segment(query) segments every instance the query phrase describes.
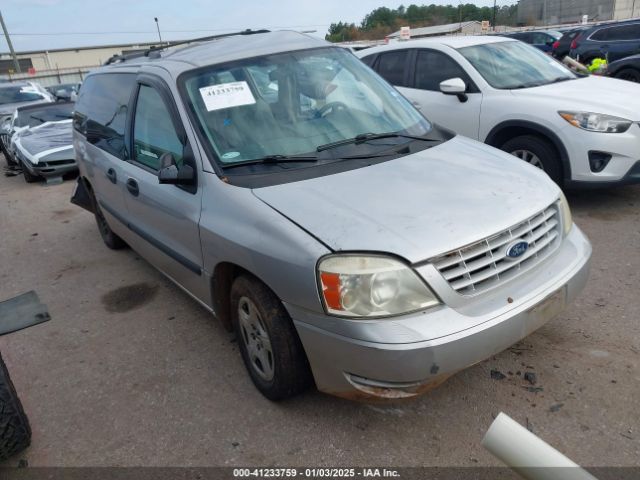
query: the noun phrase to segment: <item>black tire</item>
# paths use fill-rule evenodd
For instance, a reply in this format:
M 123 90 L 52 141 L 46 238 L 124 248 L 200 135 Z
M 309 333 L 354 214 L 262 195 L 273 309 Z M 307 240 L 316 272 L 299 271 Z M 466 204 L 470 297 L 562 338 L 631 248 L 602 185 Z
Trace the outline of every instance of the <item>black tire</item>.
M 511 139 L 505 142 L 500 148 L 506 152 L 513 154 L 522 159 L 516 152 L 529 152 L 536 156 L 539 161 L 540 165 L 536 165 L 544 171 L 555 182 L 561 186 L 562 180 L 562 168 L 559 153 L 552 143 L 544 138 L 536 135 L 522 135 Z
M 111 249 L 118 250 L 127 247 L 126 242 L 120 237 L 112 231 L 100 207 L 93 194 L 91 196 L 95 218 L 99 231 L 99 232 L 106 246 Z
M 631 81 L 636 83 L 640 83 L 640 70 L 633 68 L 624 68 L 617 72 L 613 77 L 624 80 Z
M 0 137 L 0 150 L 3 155 L 4 155 L 7 165 L 11 167 L 17 165 L 15 161 L 11 156 L 5 146 L 5 142 L 8 137 L 7 135 L 3 134 L 1 139 Z
M 313 384 L 312 375 L 305 352 L 290 317 L 275 294 L 258 280 L 248 275 L 241 275 L 233 282 L 230 297 L 232 322 L 245 366 L 255 386 L 267 398 L 274 401 L 290 398 L 304 391 Z M 260 325 L 265 331 L 258 334 L 257 338 L 264 339 L 265 332 L 272 352 L 263 353 L 268 362 L 271 363 L 272 379 L 265 378 L 264 373 L 257 365 L 256 359 L 252 359 L 247 341 L 250 329 L 240 320 L 240 308 L 246 306 L 246 300 L 250 301 L 257 312 Z
M 27 183 L 34 183 L 39 181 L 40 177 L 31 174 L 23 164 L 21 167 L 24 179 Z
M 27 418 L 9 375 L 8 371 L 0 355 L 0 460 L 4 460 L 20 452 L 25 449 L 30 445 L 31 437 L 31 429 Z
M 14 168 L 18 166 L 18 164 L 12 156 L 7 152 L 4 153 L 4 154 L 7 166 L 11 168 Z

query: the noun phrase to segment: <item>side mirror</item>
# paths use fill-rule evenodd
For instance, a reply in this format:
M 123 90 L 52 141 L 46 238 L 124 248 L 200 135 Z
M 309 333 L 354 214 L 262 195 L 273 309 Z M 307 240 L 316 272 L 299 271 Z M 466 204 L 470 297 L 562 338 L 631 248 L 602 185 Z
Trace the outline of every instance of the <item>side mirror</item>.
M 466 92 L 467 88 L 465 82 L 461 78 L 457 77 L 442 81 L 439 86 L 442 93 L 446 95 L 456 95 L 461 102 L 465 103 L 468 99 Z
M 158 173 L 159 184 L 189 185 L 193 185 L 195 180 L 195 172 L 190 165 L 183 164 L 182 166 L 178 167 L 172 154 L 167 152 L 160 157 L 160 169 Z

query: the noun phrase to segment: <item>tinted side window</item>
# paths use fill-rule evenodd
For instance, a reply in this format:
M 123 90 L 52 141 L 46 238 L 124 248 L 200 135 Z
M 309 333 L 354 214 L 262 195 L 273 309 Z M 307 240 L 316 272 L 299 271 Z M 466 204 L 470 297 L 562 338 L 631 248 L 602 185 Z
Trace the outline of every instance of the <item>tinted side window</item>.
M 375 55 L 377 54 L 373 54 L 362 58 L 361 61 L 363 62 L 370 67 L 372 67 L 375 60 L 377 56 Z
M 135 83 L 135 74 L 121 73 L 123 74 L 100 74 L 89 76 L 84 82 L 76 103 L 74 119 L 74 128 L 86 136 L 87 141 L 95 145 L 99 148 L 121 159 L 125 159 L 127 155 L 124 137 L 129 98 Z
M 539 32 L 533 32 L 531 35 L 531 43 L 534 45 L 544 45 L 548 43 L 548 42 L 552 40 L 552 37 L 545 33 Z
M 459 64 L 447 55 L 441 52 L 430 50 L 419 50 L 417 56 L 415 78 L 415 88 L 433 91 L 440 91 L 439 85 L 442 81 L 458 77 L 464 80 L 468 87 L 470 83 L 470 79 Z
M 531 34 L 529 33 L 515 33 L 517 34 L 513 34 L 512 38 L 514 38 L 526 43 L 531 43 Z
M 381 54 L 380 57 L 377 68 L 377 72 L 391 84 L 398 86 L 404 86 L 404 72 L 407 61 L 408 50 L 399 50 Z
M 627 25 L 618 27 L 614 27 L 609 29 L 608 40 L 612 41 L 621 40 L 633 40 L 640 39 L 640 24 L 634 24 L 632 25 Z
M 135 111 L 134 128 L 134 150 L 133 154 L 134 160 L 155 170 L 159 170 L 161 156 L 166 153 L 171 153 L 179 167 L 182 161 L 183 146 L 173 124 L 170 113 L 160 95 L 154 88 L 141 84 Z
M 611 29 L 609 28 L 605 28 L 598 30 L 589 37 L 594 40 L 601 41 L 607 41 L 609 38 L 609 33 Z

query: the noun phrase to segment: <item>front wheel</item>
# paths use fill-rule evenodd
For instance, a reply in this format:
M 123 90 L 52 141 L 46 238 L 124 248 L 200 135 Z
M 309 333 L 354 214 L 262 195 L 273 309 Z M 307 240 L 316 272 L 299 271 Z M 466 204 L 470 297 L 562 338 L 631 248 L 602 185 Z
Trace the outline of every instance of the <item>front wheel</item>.
M 615 74 L 615 78 L 630 81 L 637 83 L 640 83 L 640 71 L 633 68 L 626 68 L 621 70 Z
M 27 168 L 23 165 L 22 166 L 22 171 L 24 179 L 27 183 L 34 183 L 38 181 L 39 181 L 39 177 L 34 175 L 29 172 Z
M 4 460 L 15 454 L 19 453 L 30 445 L 31 435 L 31 429 L 26 415 L 12 383 L 7 369 L 0 355 L 0 460 Z
M 556 184 L 561 184 L 562 180 L 562 173 L 559 155 L 552 143 L 545 139 L 534 135 L 523 135 L 510 139 L 501 146 L 502 150 L 515 156 L 538 168 L 542 169 Z
M 290 317 L 277 297 L 263 284 L 252 276 L 241 275 L 234 282 L 231 289 L 231 311 L 233 324 L 244 363 L 254 384 L 263 395 L 271 400 L 280 400 L 294 396 L 308 388 L 312 383 L 312 377 L 304 350 Z

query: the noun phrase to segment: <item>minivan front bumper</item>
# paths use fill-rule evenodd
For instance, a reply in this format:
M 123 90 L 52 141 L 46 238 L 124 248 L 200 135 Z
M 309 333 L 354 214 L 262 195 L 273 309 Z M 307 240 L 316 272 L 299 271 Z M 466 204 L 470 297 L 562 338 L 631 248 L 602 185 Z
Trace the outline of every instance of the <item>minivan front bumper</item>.
M 356 338 L 346 335 L 349 330 L 341 329 L 339 322 L 346 320 L 325 316 L 326 329 L 319 324 L 317 314 L 286 305 L 292 317 L 309 360 L 318 390 L 350 399 L 386 399 L 412 397 L 438 385 L 455 373 L 507 348 L 539 328 L 555 316 L 580 293 L 587 281 L 590 263 L 591 245 L 575 225 L 556 253 L 536 268 L 536 272 L 527 272 L 520 280 L 520 292 L 532 292 L 532 295 L 513 296 L 523 300 L 511 300 L 508 310 L 501 308 L 491 312 L 483 312 L 480 323 L 452 333 L 433 337 L 429 331 L 430 312 L 424 312 L 395 318 L 372 321 L 361 320 L 360 331 L 373 330 L 383 322 L 397 330 L 408 326 L 414 333 L 417 320 L 421 326 L 422 342 L 407 338 L 407 342 L 385 343 L 384 337 L 374 341 L 362 335 Z M 443 315 L 454 325 L 465 324 L 473 314 L 467 309 L 454 309 L 445 305 L 436 312 L 441 321 Z

